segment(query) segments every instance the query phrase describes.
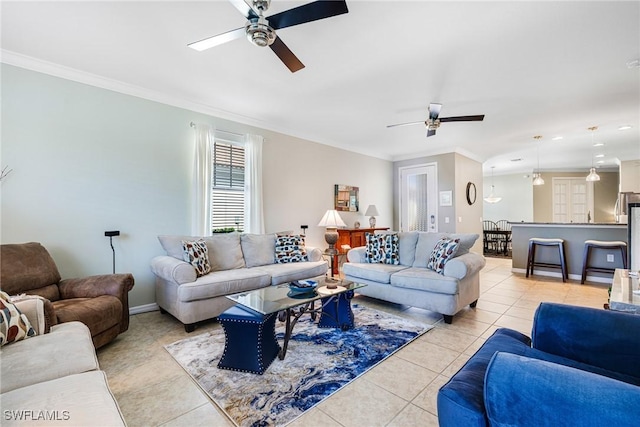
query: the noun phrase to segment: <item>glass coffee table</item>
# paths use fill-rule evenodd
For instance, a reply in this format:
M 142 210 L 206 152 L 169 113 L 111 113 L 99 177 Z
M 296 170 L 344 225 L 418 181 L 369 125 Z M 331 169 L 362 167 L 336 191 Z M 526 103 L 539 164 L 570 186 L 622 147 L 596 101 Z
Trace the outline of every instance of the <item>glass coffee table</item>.
M 218 317 L 225 333 L 225 348 L 218 366 L 220 368 L 262 374 L 277 355 L 281 361 L 285 358 L 289 341 L 295 325 L 303 315 L 309 313 L 314 321 L 319 315 L 318 327 L 331 328 L 350 329 L 354 327 L 354 319 L 350 300 L 354 297 L 354 290 L 367 285 L 341 280 L 319 279 L 315 290 L 309 293 L 296 295 L 291 292 L 288 283 L 226 296 L 237 304 L 224 312 Z M 276 319 L 285 322 L 285 331 L 282 347 L 276 341 L 275 326 Z M 326 288 L 333 285 L 337 287 L 333 289 Z

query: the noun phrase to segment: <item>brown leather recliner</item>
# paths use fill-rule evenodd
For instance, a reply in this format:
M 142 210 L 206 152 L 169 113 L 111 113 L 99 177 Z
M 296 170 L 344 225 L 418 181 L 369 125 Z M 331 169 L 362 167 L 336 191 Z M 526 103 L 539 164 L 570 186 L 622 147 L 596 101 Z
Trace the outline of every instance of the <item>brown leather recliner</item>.
M 48 252 L 40 243 L 31 242 L 20 244 L 6 244 L 0 246 L 0 288 L 10 295 L 24 294 L 39 295 L 51 301 L 54 310 L 48 317 L 51 324 L 73 321 L 80 321 L 89 327 L 95 348 L 103 346 L 128 329 L 129 319 L 128 293 L 134 285 L 134 277 L 130 274 L 112 274 L 62 280 L 54 261 Z

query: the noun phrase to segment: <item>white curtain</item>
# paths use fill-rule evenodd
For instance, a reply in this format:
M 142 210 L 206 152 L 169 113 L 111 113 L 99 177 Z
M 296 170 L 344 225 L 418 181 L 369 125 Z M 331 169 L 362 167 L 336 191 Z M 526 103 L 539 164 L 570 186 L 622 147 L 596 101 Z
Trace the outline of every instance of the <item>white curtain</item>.
M 206 236 L 211 235 L 211 184 L 212 162 L 212 149 L 214 142 L 215 129 L 208 125 L 202 124 L 195 124 L 195 147 L 193 177 L 193 200 L 194 198 L 192 221 L 192 235 L 197 236 Z
M 264 233 L 263 201 L 262 180 L 262 149 L 264 138 L 259 135 L 246 134 L 245 139 L 245 232 L 259 234 Z

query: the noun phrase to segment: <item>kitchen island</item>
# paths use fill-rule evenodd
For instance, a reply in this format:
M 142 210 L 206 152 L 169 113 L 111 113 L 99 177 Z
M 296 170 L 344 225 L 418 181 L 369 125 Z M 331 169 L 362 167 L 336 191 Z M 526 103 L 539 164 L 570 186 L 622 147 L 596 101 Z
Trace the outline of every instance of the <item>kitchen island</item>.
M 581 279 L 584 244 L 585 240 L 621 241 L 627 242 L 627 224 L 607 223 L 551 223 L 511 222 L 512 232 L 512 271 L 522 273 L 526 272 L 528 249 L 528 240 L 533 237 L 544 238 L 564 238 L 567 267 L 570 279 L 577 280 Z M 624 268 L 619 250 L 592 249 L 590 258 L 592 266 L 608 268 Z M 539 247 L 536 252 L 536 261 L 555 263 L 559 262 L 557 247 Z M 590 272 L 586 280 L 593 282 L 611 283 L 611 274 Z M 542 267 L 536 267 L 534 273 L 538 276 L 543 275 L 557 277 L 561 277 L 560 269 L 546 269 Z M 614 262 L 607 262 L 607 255 L 613 255 Z

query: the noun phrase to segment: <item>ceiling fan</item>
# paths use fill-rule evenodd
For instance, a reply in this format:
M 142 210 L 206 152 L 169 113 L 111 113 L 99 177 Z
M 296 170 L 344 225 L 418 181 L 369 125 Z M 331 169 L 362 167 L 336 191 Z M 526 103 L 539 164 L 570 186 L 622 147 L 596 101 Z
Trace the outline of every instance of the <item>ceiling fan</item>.
M 246 36 L 252 44 L 261 47 L 269 46 L 282 62 L 294 73 L 305 67 L 302 63 L 276 34 L 276 30 L 343 14 L 348 12 L 346 1 L 317 1 L 284 11 L 271 16 L 267 19 L 263 14 L 268 10 L 271 0 L 248 0 L 249 4 L 244 0 L 229 0 L 247 19 L 246 26 L 188 44 L 190 48 L 200 51 Z
M 442 105 L 435 103 L 430 103 L 428 108 L 429 116 L 427 120 L 389 125 L 386 128 L 419 124 L 424 123 L 428 129 L 427 133 L 427 137 L 434 136 L 441 123 L 450 122 L 473 121 L 483 121 L 484 115 L 461 116 L 451 117 L 439 117 L 440 112 Z

